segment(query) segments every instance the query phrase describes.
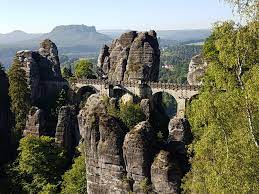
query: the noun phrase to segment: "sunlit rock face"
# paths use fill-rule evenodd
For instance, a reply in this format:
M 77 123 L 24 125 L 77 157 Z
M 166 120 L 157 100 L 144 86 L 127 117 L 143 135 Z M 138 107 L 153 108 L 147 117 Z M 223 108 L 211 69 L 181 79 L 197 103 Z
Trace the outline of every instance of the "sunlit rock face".
M 160 54 L 159 45 L 157 40 L 157 36 L 155 31 L 143 32 L 138 33 L 134 31 L 123 33 L 120 38 L 114 40 L 110 46 L 105 45 L 101 51 L 99 57 L 98 61 L 98 65 L 102 70 L 106 74 L 110 80 L 123 81 L 138 80 L 140 79 L 146 81 L 157 81 L 158 79 L 160 59 Z
M 152 125 L 150 121 L 150 115 L 153 110 L 149 99 L 144 99 L 140 102 L 141 108 L 146 116 L 146 120 L 139 123 L 130 129 L 127 129 L 123 123 L 117 118 L 109 114 L 108 107 L 116 107 L 118 99 L 105 97 L 97 94 L 93 94 L 88 98 L 84 107 L 80 112 L 78 116 L 78 122 L 81 136 L 83 137 L 85 146 L 84 151 L 87 156 L 86 167 L 88 175 L 87 182 L 88 193 L 115 193 L 122 194 L 131 192 L 144 194 L 145 193 L 169 193 L 171 194 L 180 193 L 181 180 L 189 168 L 187 154 L 185 145 L 191 142 L 191 133 L 187 119 L 175 117 L 171 119 L 168 128 L 168 136 L 161 141 L 158 136 L 157 131 Z
M 85 152 L 87 156 L 87 192 L 91 194 L 102 193 L 106 194 L 113 193 L 127 193 L 130 189 L 130 185 L 128 181 L 124 178 L 126 174 L 125 164 L 124 164 L 122 148 L 123 143 L 126 132 L 123 126 L 118 119 L 113 117 L 108 114 L 106 105 L 102 96 L 95 94 L 89 97 L 85 106 L 80 112 L 78 116 L 79 126 L 81 135 L 84 139 L 85 145 Z
M 123 146 L 123 152 L 125 164 L 126 164 L 127 176 L 134 181 L 133 188 L 133 192 L 142 193 L 141 183 L 145 180 L 150 181 L 151 173 L 150 175 L 151 166 L 155 153 L 155 148 L 156 136 L 155 131 L 152 127 L 148 121 L 143 121 L 137 125 L 126 135 Z
M 191 60 L 190 65 L 189 63 L 189 68 L 187 78 L 188 83 L 191 85 L 200 85 L 202 84 L 202 80 L 201 80 L 204 75 L 206 67 L 207 67 L 207 62 L 203 59 L 202 55 L 195 55 Z
M 31 93 L 31 100 L 32 104 L 36 106 L 40 106 L 38 101 L 42 101 L 42 98 L 50 98 L 53 93 L 57 92 L 61 89 L 64 84 L 64 80 L 63 80 L 61 75 L 59 58 L 58 54 L 58 50 L 55 44 L 51 40 L 47 39 L 40 44 L 40 49 L 37 51 L 24 50 L 16 52 L 16 60 L 22 67 L 26 72 L 27 78 Z

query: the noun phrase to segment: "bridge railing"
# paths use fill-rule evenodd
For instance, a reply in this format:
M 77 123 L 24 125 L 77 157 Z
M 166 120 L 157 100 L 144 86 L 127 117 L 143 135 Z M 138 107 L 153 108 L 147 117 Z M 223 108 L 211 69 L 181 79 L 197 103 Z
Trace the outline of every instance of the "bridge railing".
M 131 87 L 135 87 L 141 85 L 147 85 L 151 87 L 152 88 L 166 89 L 177 90 L 187 90 L 198 91 L 200 88 L 201 87 L 196 85 L 182 84 L 177 84 L 166 82 L 145 82 L 141 81 L 141 82 L 137 80 L 125 81 L 104 80 L 98 79 L 77 79 L 77 83 L 85 84 L 110 85 L 118 85 Z

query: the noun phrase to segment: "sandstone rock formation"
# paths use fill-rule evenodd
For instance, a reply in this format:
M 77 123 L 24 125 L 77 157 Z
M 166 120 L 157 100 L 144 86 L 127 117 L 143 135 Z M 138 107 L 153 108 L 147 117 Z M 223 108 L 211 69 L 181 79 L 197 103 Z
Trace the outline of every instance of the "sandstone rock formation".
M 4 71 L 0 69 L 0 165 L 6 162 L 10 159 L 10 150 L 11 150 L 10 146 L 11 142 L 11 122 L 12 116 L 11 118 L 10 104 L 8 94 L 8 90 L 9 86 L 8 79 Z M 8 149 L 6 148 L 10 148 L 10 149 Z
M 174 157 L 176 157 L 178 162 L 179 162 L 182 174 L 184 174 L 190 170 L 190 165 L 188 159 L 187 153 L 186 146 L 192 142 L 193 138 L 188 120 L 186 118 L 182 118 L 175 116 L 175 117 L 171 119 L 168 126 L 169 134 L 167 141 L 166 148 Z
M 157 156 L 156 156 L 151 168 L 151 174 L 152 182 L 154 186 L 154 190 L 156 193 L 175 194 L 180 193 L 180 185 L 182 176 L 183 176 L 179 165 L 177 160 L 176 159 L 171 153 L 167 151 L 161 150 Z
M 17 61 L 21 64 L 27 75 L 28 81 L 31 91 L 31 100 L 33 105 L 39 106 L 39 102 L 42 101 L 42 97 L 47 98 L 51 98 L 52 95 L 60 90 L 64 85 L 68 85 L 68 83 L 65 83 L 61 76 L 59 59 L 58 55 L 58 51 L 56 45 L 51 41 L 47 39 L 42 42 L 39 51 L 33 51 L 25 50 L 17 52 L 16 57 Z
M 147 121 L 142 121 L 130 130 L 126 129 L 121 121 L 109 114 L 107 108 L 107 102 L 116 109 L 117 99 L 113 98 L 108 100 L 104 97 L 97 94 L 92 94 L 88 99 L 84 107 L 79 113 L 78 118 L 80 133 L 84 139 L 85 145 L 85 150 L 87 157 L 87 162 L 86 166 L 88 174 L 88 178 L 87 183 L 88 193 L 117 193 L 119 194 L 132 192 L 137 193 L 167 193 L 169 194 L 180 193 L 180 186 L 181 180 L 184 175 L 190 168 L 188 161 L 185 145 L 191 142 L 190 128 L 186 119 L 176 117 L 171 120 L 168 129 L 168 139 L 166 136 L 164 141 L 160 141 L 157 136 L 157 132 L 150 122 L 149 116 L 152 115 L 153 110 L 150 100 L 144 98 L 141 102 L 141 107 L 147 117 Z
M 191 85 L 200 85 L 202 84 L 201 79 L 203 76 L 205 72 L 207 65 L 206 60 L 205 62 L 202 56 L 203 55 L 195 55 L 191 60 L 190 65 L 189 63 L 189 68 L 187 78 L 188 83 Z
M 75 107 L 69 106 L 64 106 L 60 108 L 59 112 L 58 119 L 55 136 L 56 140 L 56 142 L 66 150 L 68 154 L 72 157 L 74 152 L 75 147 L 78 145 L 80 139 L 79 128 L 78 129 L 77 113 Z
M 38 136 L 46 135 L 46 129 L 47 121 L 46 114 L 43 110 L 36 107 L 33 107 L 31 108 L 26 121 L 26 125 L 24 131 L 23 130 L 23 135 L 26 136 L 30 134 L 31 135 L 36 136 L 40 137 Z
M 148 121 L 143 121 L 137 125 L 126 135 L 123 146 L 123 151 L 124 159 L 126 166 L 127 173 L 127 177 L 134 181 L 133 188 L 133 192 L 139 193 L 143 192 L 141 186 L 141 182 L 145 180 L 150 180 L 151 175 L 150 172 L 151 165 L 155 154 L 155 146 L 154 148 L 156 135 L 154 130 Z
M 142 99 L 140 103 L 140 105 L 141 109 L 148 120 L 150 119 L 152 112 L 152 108 L 151 101 L 148 99 Z
M 169 134 L 169 139 L 172 141 L 183 142 L 186 144 L 190 144 L 192 140 L 192 135 L 191 131 L 190 126 L 186 118 L 181 118 L 176 116 L 171 119 L 168 126 Z
M 87 102 L 85 106 L 80 112 L 78 117 L 79 123 L 80 133 L 84 138 L 86 150 L 87 158 L 87 172 L 88 176 L 87 181 L 87 192 L 90 194 L 95 194 L 100 193 L 104 194 L 115 193 L 127 193 L 127 191 L 130 191 L 130 186 L 127 180 L 122 179 L 124 178 L 126 173 L 123 158 L 122 148 L 124 137 L 126 133 L 119 121 L 115 118 L 109 115 L 107 111 L 103 97 L 95 94 L 88 98 Z
M 109 80 L 123 81 L 138 80 L 140 79 L 146 81 L 157 81 L 158 79 L 160 58 L 160 52 L 156 32 L 154 31 L 137 33 L 136 31 L 133 31 L 122 34 L 120 38 L 114 40 L 109 48 L 106 44 L 102 49 L 98 59 L 98 65 L 102 70 L 107 75 Z

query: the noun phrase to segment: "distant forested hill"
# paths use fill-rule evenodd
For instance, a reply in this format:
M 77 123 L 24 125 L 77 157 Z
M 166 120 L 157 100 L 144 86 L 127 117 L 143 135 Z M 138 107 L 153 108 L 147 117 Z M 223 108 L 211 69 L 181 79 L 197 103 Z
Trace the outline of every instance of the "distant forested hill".
M 17 51 L 26 49 L 31 50 L 37 49 L 40 42 L 45 39 L 48 38 L 55 42 L 58 47 L 60 55 L 65 55 L 71 58 L 90 57 L 97 56 L 103 44 L 109 44 L 113 38 L 119 37 L 122 33 L 129 30 L 104 30 L 96 31 L 96 28 L 93 26 L 79 25 L 68 25 L 66 26 L 58 26 L 54 28 L 51 32 L 43 34 L 30 34 L 20 31 L 15 31 L 11 33 L 5 34 L 0 34 L 0 61 L 4 64 L 6 68 L 10 65 L 13 57 Z M 161 30 L 157 31 L 161 48 L 179 44 L 180 43 L 190 43 L 203 42 L 210 34 L 210 30 Z
M 78 57 L 96 55 L 99 51 L 103 44 L 108 43 L 112 40 L 109 36 L 97 32 L 94 26 L 76 25 L 69 25 L 67 26 L 58 26 L 54 28 L 51 32 L 43 34 L 28 34 L 24 32 L 20 31 L 16 31 L 8 34 L 0 34 L 0 60 L 7 68 L 11 62 L 13 57 L 18 50 L 30 49 L 36 49 L 41 41 L 48 38 L 55 42 L 59 49 L 60 54 L 66 55 L 74 57 Z

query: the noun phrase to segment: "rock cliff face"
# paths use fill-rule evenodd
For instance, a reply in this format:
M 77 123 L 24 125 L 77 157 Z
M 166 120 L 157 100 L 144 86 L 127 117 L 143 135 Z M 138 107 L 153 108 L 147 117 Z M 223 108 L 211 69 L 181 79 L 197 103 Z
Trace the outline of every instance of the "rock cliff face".
M 169 194 L 180 193 L 180 185 L 182 176 L 183 176 L 179 163 L 175 157 L 168 151 L 161 150 L 157 156 L 155 158 L 151 168 L 151 172 L 152 182 L 154 186 L 154 189 L 156 193 L 164 193 Z
M 77 115 L 76 108 L 72 106 L 62 106 L 59 112 L 58 119 L 55 136 L 56 142 L 61 146 L 67 151 L 68 155 L 72 157 L 74 153 L 74 149 L 78 144 L 80 137 L 78 126 Z
M 133 79 L 140 79 L 146 81 L 157 81 L 158 79 L 160 58 L 160 52 L 156 32 L 154 31 L 137 33 L 136 31 L 133 31 L 122 34 L 120 38 L 114 40 L 109 48 L 106 44 L 101 51 L 98 61 L 98 65 L 102 70 L 106 74 L 110 80 L 123 81 L 129 81 Z
M 87 158 L 87 172 L 88 176 L 87 183 L 87 192 L 90 194 L 96 194 L 100 193 L 104 194 L 113 193 L 127 193 L 127 191 L 130 191 L 130 187 L 129 183 L 125 180 L 123 178 L 126 174 L 125 166 L 123 158 L 122 146 L 126 132 L 120 124 L 120 122 L 115 118 L 109 115 L 107 112 L 105 104 L 101 96 L 97 95 L 93 95 L 89 97 L 85 106 L 80 112 L 79 116 L 78 116 L 80 132 L 84 138 L 86 150 Z
M 11 125 L 11 119 L 10 104 L 8 94 L 8 90 L 9 86 L 8 79 L 4 71 L 0 69 L 0 165 L 6 162 L 10 159 L 10 148 L 9 150 L 6 148 L 10 147 Z
M 143 192 L 143 187 L 142 189 L 141 184 L 144 180 L 144 182 L 149 183 L 151 175 L 150 173 L 151 167 L 155 153 L 156 135 L 155 131 L 152 127 L 148 121 L 143 121 L 137 125 L 126 135 L 123 146 L 123 151 L 124 159 L 126 166 L 127 173 L 127 177 L 133 180 L 134 184 L 133 185 L 133 192 L 139 193 Z
M 42 101 L 42 98 L 49 98 L 56 92 L 65 85 L 67 85 L 62 78 L 61 73 L 57 47 L 53 42 L 47 39 L 43 41 L 40 45 L 39 51 L 31 51 L 25 50 L 17 52 L 16 58 L 26 72 L 28 80 L 29 85 L 31 90 L 31 100 L 33 105 L 38 105 L 39 101 Z
M 84 139 L 85 145 L 85 152 L 87 156 L 87 162 L 86 166 L 88 175 L 87 186 L 89 194 L 102 193 L 102 194 L 115 193 L 121 194 L 130 192 L 139 193 L 180 193 L 180 184 L 183 176 L 189 168 L 187 155 L 185 145 L 191 140 L 190 135 L 190 129 L 188 123 L 185 119 L 175 117 L 171 120 L 168 131 L 169 137 L 164 141 L 159 140 L 157 136 L 157 132 L 149 121 L 149 117 L 152 113 L 152 110 L 149 99 L 145 99 L 141 101 L 141 108 L 145 113 L 147 120 L 141 122 L 128 131 L 120 120 L 110 115 L 107 110 L 107 103 L 116 104 L 113 99 L 107 100 L 102 96 L 95 94 L 89 97 L 84 107 L 79 113 L 78 118 L 80 133 Z
M 195 55 L 191 60 L 190 65 L 189 63 L 189 68 L 187 78 L 188 83 L 191 85 L 200 85 L 202 84 L 201 79 L 203 76 L 205 72 L 206 66 L 207 68 L 207 63 L 206 63 L 201 55 Z
M 30 110 L 30 111 L 27 118 L 25 130 L 23 131 L 23 135 L 25 136 L 30 135 L 39 136 L 45 135 L 46 131 L 47 119 L 45 111 L 36 107 L 32 107 Z

